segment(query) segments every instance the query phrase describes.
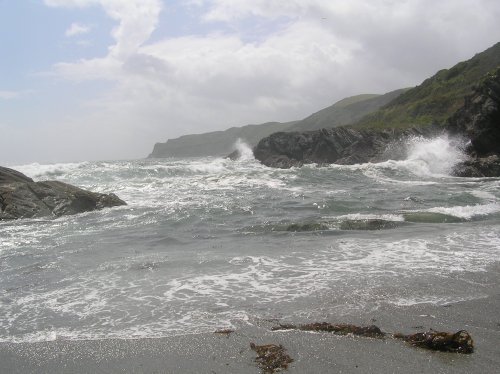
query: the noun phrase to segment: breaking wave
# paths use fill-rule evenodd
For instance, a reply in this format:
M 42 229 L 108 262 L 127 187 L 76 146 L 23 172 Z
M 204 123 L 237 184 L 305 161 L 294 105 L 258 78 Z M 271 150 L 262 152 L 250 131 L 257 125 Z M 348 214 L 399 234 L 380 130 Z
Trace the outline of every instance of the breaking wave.
M 251 147 L 240 138 L 238 138 L 234 145 L 239 154 L 239 160 L 244 160 L 242 161 L 250 160 L 254 160 L 254 156 Z
M 432 139 L 418 138 L 410 139 L 407 145 L 407 151 L 408 155 L 406 160 L 409 170 L 415 174 L 420 176 L 437 175 L 449 175 L 455 165 L 460 162 L 465 160 L 466 156 L 463 151 L 463 144 L 460 140 L 453 139 L 446 135 L 442 135 Z

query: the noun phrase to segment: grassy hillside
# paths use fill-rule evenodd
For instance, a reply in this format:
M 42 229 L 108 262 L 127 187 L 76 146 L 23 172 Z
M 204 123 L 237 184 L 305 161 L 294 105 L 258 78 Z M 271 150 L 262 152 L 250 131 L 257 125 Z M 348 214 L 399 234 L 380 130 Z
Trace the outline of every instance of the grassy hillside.
M 359 120 L 368 114 L 375 111 L 388 103 L 406 91 L 406 88 L 394 91 L 382 95 L 368 94 L 359 95 L 343 99 L 339 101 L 331 106 L 317 112 L 291 126 L 287 131 L 302 131 L 317 130 L 323 128 L 328 128 L 341 126 L 351 124 Z
M 449 69 L 445 69 L 440 71 L 420 85 L 404 93 L 379 110 L 363 118 L 355 125 L 365 127 L 390 127 L 399 128 L 414 125 L 427 125 L 434 124 L 443 125 L 446 119 L 462 106 L 464 102 L 464 97 L 471 93 L 475 84 L 487 73 L 500 65 L 500 42 L 485 51 L 476 55 L 471 59 L 460 63 Z

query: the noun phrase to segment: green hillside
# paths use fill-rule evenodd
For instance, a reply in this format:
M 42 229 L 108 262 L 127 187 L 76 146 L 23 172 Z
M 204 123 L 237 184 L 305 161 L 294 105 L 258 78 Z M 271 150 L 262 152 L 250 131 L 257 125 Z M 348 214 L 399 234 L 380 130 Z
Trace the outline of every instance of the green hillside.
M 394 91 L 382 95 L 370 94 L 364 94 L 346 98 L 339 101 L 332 105 L 313 114 L 291 126 L 287 131 L 308 131 L 341 126 L 351 124 L 359 120 L 368 114 L 375 111 L 388 103 L 406 91 L 406 88 Z
M 358 122 L 355 126 L 370 127 L 384 127 L 399 128 L 414 125 L 427 125 L 434 124 L 443 125 L 446 119 L 462 106 L 464 102 L 464 97 L 471 93 L 474 86 L 483 76 L 500 65 L 500 42 L 467 61 L 461 62 L 449 69 L 441 70 L 418 86 L 404 93 L 379 110 L 368 115 Z

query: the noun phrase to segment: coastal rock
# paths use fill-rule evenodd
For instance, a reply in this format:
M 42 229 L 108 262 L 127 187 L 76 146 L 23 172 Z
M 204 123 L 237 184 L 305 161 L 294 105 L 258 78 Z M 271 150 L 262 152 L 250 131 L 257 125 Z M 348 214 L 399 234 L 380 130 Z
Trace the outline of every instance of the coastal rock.
M 453 172 L 454 175 L 464 177 L 496 177 L 500 175 L 500 68 L 485 77 L 481 83 L 477 85 L 472 94 L 466 97 L 464 104 L 447 122 L 447 130 L 454 134 L 460 134 L 470 140 L 467 147 L 466 152 L 470 155 L 470 159 L 456 165 Z
M 447 129 L 452 133 L 464 134 L 470 141 L 467 151 L 471 155 L 479 157 L 484 157 L 496 154 L 500 155 L 500 68 L 485 77 L 482 82 L 477 85 L 472 94 L 466 97 L 463 106 L 452 116 L 447 120 Z
M 309 163 L 328 164 L 334 163 L 339 164 L 354 164 L 379 161 L 389 158 L 401 158 L 405 156 L 397 153 L 389 155 L 387 153 L 388 144 L 413 136 L 430 136 L 438 133 L 434 127 L 422 128 L 412 128 L 404 130 L 388 129 L 379 130 L 357 129 L 345 127 L 336 128 L 305 132 L 281 132 L 273 134 L 261 140 L 253 150 L 255 158 L 267 166 L 281 168 L 288 168 Z
M 488 157 L 478 158 L 472 158 L 466 161 L 460 163 L 455 166 L 453 170 L 453 175 L 460 177 L 495 177 L 500 176 L 500 157 L 497 155 L 492 155 Z
M 35 182 L 30 178 L 21 173 L 9 168 L 0 167 L 0 220 L 24 218 L 34 218 L 52 216 L 58 217 L 64 215 L 69 215 L 121 205 L 126 205 L 126 203 L 113 194 L 94 193 L 59 181 L 53 181 Z

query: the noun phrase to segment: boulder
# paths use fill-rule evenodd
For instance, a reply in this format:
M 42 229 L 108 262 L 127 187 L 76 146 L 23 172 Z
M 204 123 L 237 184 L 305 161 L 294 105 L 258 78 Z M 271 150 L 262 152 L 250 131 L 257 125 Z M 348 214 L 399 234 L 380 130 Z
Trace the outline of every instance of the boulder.
M 92 192 L 58 181 L 53 181 L 35 182 L 30 178 L 19 172 L 5 167 L 0 167 L 0 220 L 24 218 L 57 217 L 65 215 L 69 215 L 116 206 L 125 205 L 127 204 L 114 194 L 105 194 Z

